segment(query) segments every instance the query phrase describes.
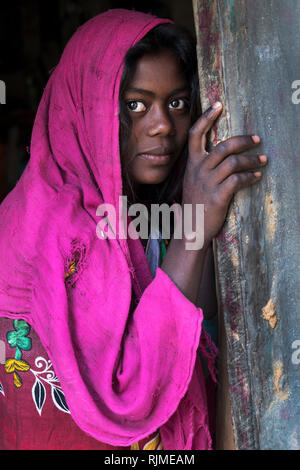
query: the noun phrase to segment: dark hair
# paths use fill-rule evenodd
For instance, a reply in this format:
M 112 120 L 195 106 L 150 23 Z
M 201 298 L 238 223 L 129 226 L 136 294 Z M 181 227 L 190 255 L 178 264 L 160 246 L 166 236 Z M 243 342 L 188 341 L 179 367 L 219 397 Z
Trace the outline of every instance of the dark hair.
M 179 61 L 191 92 L 191 106 L 190 110 L 192 124 L 196 119 L 200 111 L 199 98 L 199 90 L 197 68 L 196 45 L 194 38 L 186 29 L 177 25 L 170 23 L 167 23 L 156 26 L 128 51 L 125 57 L 124 66 L 120 87 L 119 97 L 120 105 L 120 131 L 119 135 L 120 143 L 120 150 L 121 156 L 128 144 L 131 130 L 131 121 L 127 107 L 124 102 L 123 95 L 134 73 L 137 62 L 143 55 L 157 53 L 167 49 L 172 52 Z M 187 156 L 187 144 L 182 155 L 175 164 L 169 176 L 161 183 L 154 185 L 144 185 L 143 191 L 143 202 L 150 201 L 160 204 L 164 202 L 171 204 L 175 200 L 179 202 L 181 196 L 182 184 Z M 127 169 L 122 166 L 123 192 L 128 198 L 129 203 L 138 202 L 138 198 L 133 189 Z

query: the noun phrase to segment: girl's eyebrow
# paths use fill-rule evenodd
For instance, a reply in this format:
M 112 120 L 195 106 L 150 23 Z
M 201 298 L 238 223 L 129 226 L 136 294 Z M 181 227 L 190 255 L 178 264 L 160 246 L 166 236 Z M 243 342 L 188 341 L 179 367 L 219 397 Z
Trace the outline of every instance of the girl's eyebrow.
M 130 87 L 132 88 L 127 88 L 125 91 L 125 93 L 130 92 L 143 94 L 148 95 L 152 97 L 155 96 L 155 93 L 149 90 L 147 90 L 140 88 Z M 168 97 L 175 95 L 179 93 L 186 92 L 186 91 L 189 92 L 190 90 L 188 86 L 184 86 L 186 87 L 179 88 L 174 90 L 168 94 Z

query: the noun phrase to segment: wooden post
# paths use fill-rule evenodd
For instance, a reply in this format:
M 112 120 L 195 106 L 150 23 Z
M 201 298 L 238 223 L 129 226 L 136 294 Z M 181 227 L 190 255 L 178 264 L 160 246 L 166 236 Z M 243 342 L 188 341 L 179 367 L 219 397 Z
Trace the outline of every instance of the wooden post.
M 214 242 L 221 327 L 221 363 L 217 447 L 243 449 L 300 449 L 300 402 L 299 398 L 300 368 L 299 286 L 300 282 L 300 188 L 298 183 L 300 175 L 300 56 L 300 1 L 294 0 L 285 3 L 280 0 L 193 0 L 195 25 L 197 37 L 201 104 L 204 111 L 213 101 L 221 100 L 224 110 L 211 137 L 211 146 L 233 135 L 258 134 L 262 142 L 256 153 L 267 154 L 268 164 L 259 183 L 236 194 L 231 204 L 224 227 Z

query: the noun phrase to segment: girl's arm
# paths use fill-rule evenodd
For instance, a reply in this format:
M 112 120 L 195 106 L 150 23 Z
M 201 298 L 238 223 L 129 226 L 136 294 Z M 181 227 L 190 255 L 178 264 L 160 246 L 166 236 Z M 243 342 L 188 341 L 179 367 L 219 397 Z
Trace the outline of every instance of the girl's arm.
M 213 246 L 212 242 L 207 249 L 204 264 L 202 277 L 199 288 L 197 300 L 197 305 L 203 309 L 204 319 L 208 320 L 214 317 L 218 312 L 218 308 L 216 286 Z

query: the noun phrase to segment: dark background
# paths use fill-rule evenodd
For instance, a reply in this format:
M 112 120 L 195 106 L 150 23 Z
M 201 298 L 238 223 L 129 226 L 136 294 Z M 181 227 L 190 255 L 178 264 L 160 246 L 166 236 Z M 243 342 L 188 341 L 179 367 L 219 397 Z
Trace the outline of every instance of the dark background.
M 4 80 L 6 87 L 6 104 L 0 105 L 0 202 L 14 186 L 21 175 L 28 161 L 31 132 L 36 111 L 49 75 L 49 71 L 56 65 L 67 42 L 79 26 L 92 17 L 111 8 L 124 8 L 150 12 L 158 16 L 170 18 L 194 32 L 192 0 L 173 0 L 129 1 L 107 0 L 57 0 L 47 1 L 28 0 L 7 2 L 1 6 L 0 19 L 0 80 Z

